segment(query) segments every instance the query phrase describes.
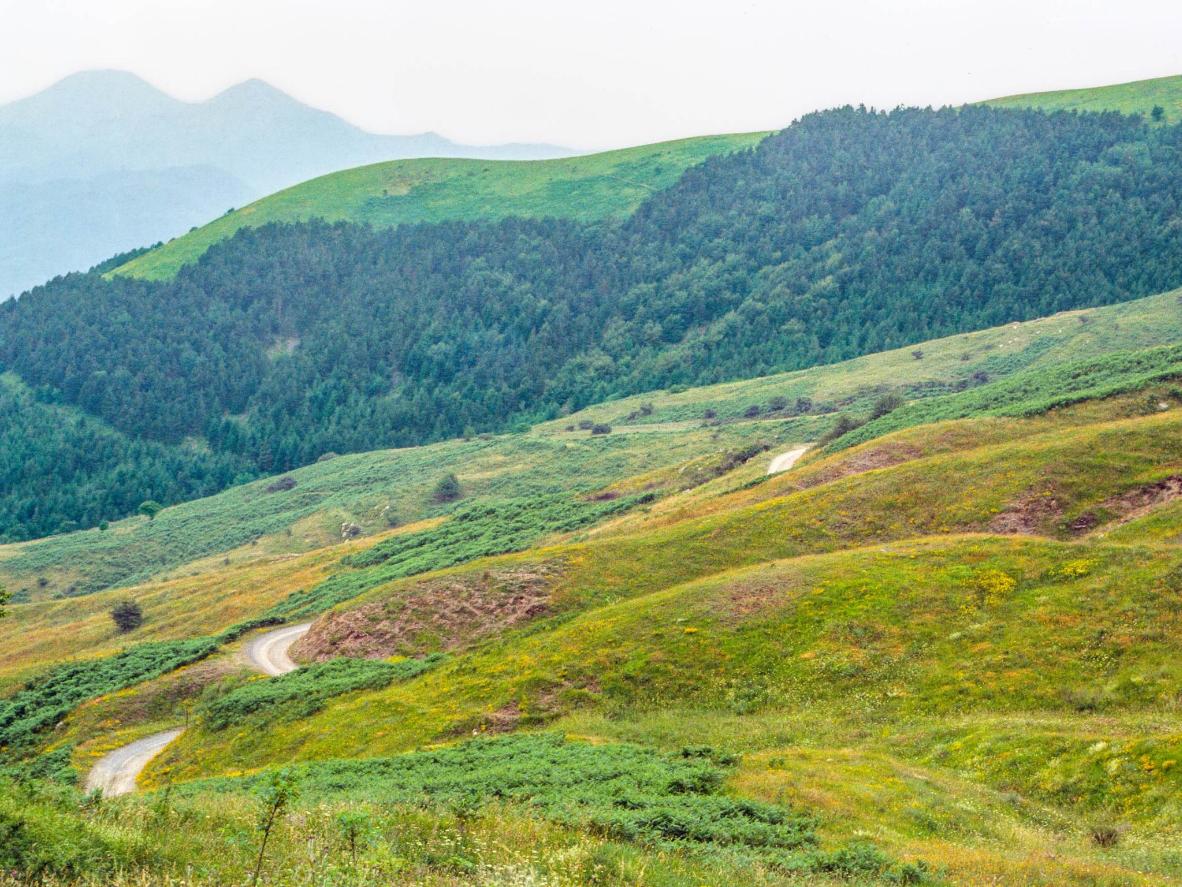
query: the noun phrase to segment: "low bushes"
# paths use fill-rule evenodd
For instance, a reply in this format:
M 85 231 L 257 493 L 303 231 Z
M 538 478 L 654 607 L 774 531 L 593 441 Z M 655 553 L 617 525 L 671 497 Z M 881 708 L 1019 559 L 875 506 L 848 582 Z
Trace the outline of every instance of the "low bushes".
M 591 501 L 563 493 L 525 497 L 497 502 L 461 506 L 447 521 L 432 529 L 396 536 L 341 560 L 342 566 L 361 569 L 339 571 L 312 588 L 298 592 L 276 605 L 264 616 L 284 620 L 318 613 L 376 586 L 395 579 L 457 565 L 477 558 L 523 550 L 549 534 L 574 530 L 649 500 L 652 494 L 607 500 Z
M 478 815 L 483 804 L 518 804 L 553 823 L 588 831 L 602 838 L 737 863 L 745 859 L 788 872 L 825 872 L 844 877 L 885 876 L 897 882 L 914 883 L 923 879 L 922 869 L 911 865 L 905 871 L 876 849 L 864 844 L 821 850 L 813 817 L 789 807 L 729 796 L 722 789 L 732 758 L 698 746 L 673 755 L 626 743 L 596 744 L 568 741 L 556 734 L 534 734 L 475 740 L 445 748 L 377 759 L 312 762 L 290 768 L 304 802 L 312 804 L 362 802 L 441 809 L 463 821 Z M 221 778 L 185 784 L 176 790 L 185 793 L 258 791 L 268 783 L 268 770 L 244 779 Z
M 439 653 L 420 659 L 409 659 L 393 664 L 382 661 L 342 658 L 308 666 L 281 676 L 254 680 L 207 704 L 203 709 L 207 726 L 214 730 L 219 730 L 256 715 L 265 713 L 269 719 L 303 717 L 319 711 L 328 699 L 352 691 L 385 687 L 394 681 L 408 679 L 432 668 L 446 657 Z
M 51 728 L 82 702 L 151 679 L 208 656 L 218 645 L 212 637 L 178 641 L 145 643 L 110 657 L 61 665 L 30 681 L 13 696 L 0 700 L 0 760 L 22 757 L 34 749 L 45 731 Z

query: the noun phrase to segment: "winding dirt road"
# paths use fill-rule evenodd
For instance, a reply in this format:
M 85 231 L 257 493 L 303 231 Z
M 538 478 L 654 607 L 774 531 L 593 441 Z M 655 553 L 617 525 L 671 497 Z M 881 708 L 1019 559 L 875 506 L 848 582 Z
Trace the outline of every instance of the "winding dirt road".
M 183 732 L 180 728 L 148 736 L 113 751 L 97 762 L 88 775 L 86 786 L 87 792 L 100 791 L 106 798 L 129 793 L 135 790 L 137 777 L 149 761 Z
M 775 457 L 770 464 L 767 470 L 768 475 L 779 473 L 788 470 L 804 455 L 808 448 L 807 446 L 799 446 Z
M 107 798 L 135 791 L 138 776 L 150 760 L 158 754 L 184 731 L 179 728 L 148 736 L 112 751 L 97 762 L 87 776 L 86 791 L 99 791 Z M 311 622 L 299 625 L 282 627 L 258 636 L 247 643 L 244 652 L 251 665 L 266 675 L 275 676 L 296 670 L 299 666 L 291 659 L 288 651 L 293 644 L 309 630 Z
M 311 628 L 311 622 L 297 625 L 283 627 L 263 634 L 253 639 L 246 645 L 245 652 L 247 658 L 253 666 L 265 674 L 272 676 L 278 676 L 295 670 L 299 667 L 289 656 L 290 647 Z

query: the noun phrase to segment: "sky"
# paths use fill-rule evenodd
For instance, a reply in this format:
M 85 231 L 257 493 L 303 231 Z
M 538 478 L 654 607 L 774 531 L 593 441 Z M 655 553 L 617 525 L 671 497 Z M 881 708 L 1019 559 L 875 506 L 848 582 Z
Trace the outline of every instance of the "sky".
M 714 132 L 779 128 L 807 111 L 848 103 L 879 106 L 952 104 L 1012 93 L 1103 84 L 1182 73 L 1182 4 L 1175 0 L 795 0 L 714 2 L 647 0 L 419 0 L 0 0 L 0 103 L 32 94 L 73 72 L 97 68 L 127 69 L 180 99 L 199 101 L 253 76 L 374 132 L 393 133 L 435 131 L 467 144 L 515 141 L 548 142 L 587 150 Z

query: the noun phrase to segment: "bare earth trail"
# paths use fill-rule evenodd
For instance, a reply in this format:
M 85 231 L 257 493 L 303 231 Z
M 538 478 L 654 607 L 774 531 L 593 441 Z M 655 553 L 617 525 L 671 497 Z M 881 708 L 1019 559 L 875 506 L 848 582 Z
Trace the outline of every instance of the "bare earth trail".
M 148 762 L 181 734 L 182 729 L 178 728 L 145 737 L 108 753 L 94 765 L 87 777 L 86 788 L 88 792 L 99 791 L 107 798 L 135 791 L 137 778 Z M 287 626 L 263 634 L 251 640 L 245 648 L 246 659 L 257 669 L 270 677 L 296 670 L 298 666 L 289 656 L 289 648 L 310 629 L 311 623 Z
M 112 751 L 97 762 L 90 772 L 86 782 L 86 792 L 98 791 L 108 797 L 129 793 L 135 790 L 137 776 L 151 759 L 182 733 L 180 728 L 149 736 Z
M 804 454 L 808 450 L 808 446 L 799 446 L 775 457 L 770 464 L 767 470 L 768 475 L 779 473 L 790 469 Z
M 311 622 L 297 625 L 283 627 L 263 634 L 253 639 L 246 645 L 245 654 L 251 665 L 268 676 L 278 676 L 295 670 L 299 667 L 289 656 L 290 647 L 311 628 Z

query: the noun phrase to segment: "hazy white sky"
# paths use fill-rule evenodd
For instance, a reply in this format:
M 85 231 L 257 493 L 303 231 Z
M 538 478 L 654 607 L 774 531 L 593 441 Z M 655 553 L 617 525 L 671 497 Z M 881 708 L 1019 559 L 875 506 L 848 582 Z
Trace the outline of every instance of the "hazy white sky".
M 434 131 L 465 142 L 546 141 L 587 148 L 622 145 L 700 133 L 774 128 L 807 111 L 849 102 L 879 105 L 954 103 L 1008 93 L 1113 82 L 1182 73 L 1182 0 L 779 0 L 647 2 L 643 0 L 317 0 L 0 0 L 0 102 L 30 94 L 79 69 L 116 68 L 133 71 L 176 97 L 197 101 L 250 76 L 262 78 L 302 100 L 377 132 Z

